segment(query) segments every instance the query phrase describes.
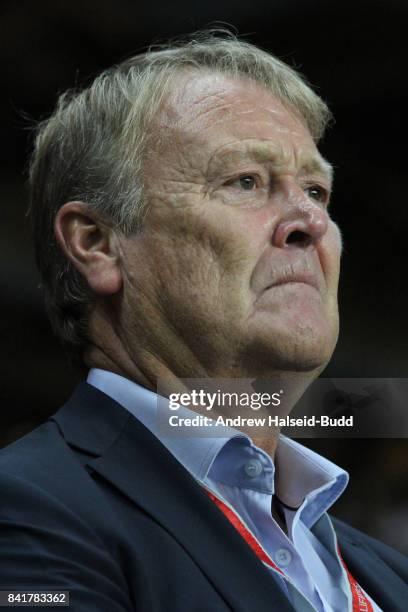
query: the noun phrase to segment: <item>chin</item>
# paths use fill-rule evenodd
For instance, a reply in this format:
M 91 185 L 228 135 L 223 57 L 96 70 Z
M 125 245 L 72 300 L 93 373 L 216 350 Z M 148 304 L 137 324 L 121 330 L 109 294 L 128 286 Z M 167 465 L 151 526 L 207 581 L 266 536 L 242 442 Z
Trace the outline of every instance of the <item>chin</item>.
M 337 324 L 330 325 L 316 327 L 304 326 L 288 333 L 288 329 L 264 329 L 247 343 L 244 352 L 254 368 L 260 371 L 277 371 L 313 373 L 317 376 L 326 366 L 330 360 L 337 342 L 338 332 Z

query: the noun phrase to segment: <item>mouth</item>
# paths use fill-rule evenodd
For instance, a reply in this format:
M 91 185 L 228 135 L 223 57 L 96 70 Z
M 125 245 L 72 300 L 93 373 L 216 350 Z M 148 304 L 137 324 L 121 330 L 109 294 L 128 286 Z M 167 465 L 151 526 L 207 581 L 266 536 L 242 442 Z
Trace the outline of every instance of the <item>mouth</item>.
M 313 288 L 318 291 L 320 291 L 319 284 L 315 274 L 309 271 L 305 272 L 297 273 L 290 273 L 278 278 L 270 285 L 265 289 L 267 290 L 279 286 L 297 284 L 301 284 L 309 286 Z

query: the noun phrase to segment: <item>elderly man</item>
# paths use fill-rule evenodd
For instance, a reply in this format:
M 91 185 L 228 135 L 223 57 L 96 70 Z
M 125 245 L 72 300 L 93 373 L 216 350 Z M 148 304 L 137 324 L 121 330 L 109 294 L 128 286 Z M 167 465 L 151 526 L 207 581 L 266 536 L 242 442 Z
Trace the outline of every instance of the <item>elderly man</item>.
M 406 560 L 396 552 L 328 516 L 327 511 L 344 489 L 348 478 L 342 469 L 274 431 L 253 439 L 233 429 L 224 437 L 162 437 L 156 423 L 157 381 L 163 378 L 176 388 L 184 378 L 291 379 L 298 393 L 322 371 L 332 354 L 338 335 L 337 291 L 341 245 L 340 232 L 328 213 L 332 171 L 316 147 L 331 113 L 296 72 L 271 55 L 233 37 L 202 34 L 194 39 L 134 57 L 100 75 L 88 89 L 62 97 L 54 114 L 39 130 L 31 167 L 32 211 L 38 264 L 54 329 L 69 351 L 90 367 L 89 376 L 64 407 L 36 430 L 0 452 L 0 556 L 1 590 L 68 592 L 74 612 L 185 611 L 220 612 L 404 610 L 408 597 Z

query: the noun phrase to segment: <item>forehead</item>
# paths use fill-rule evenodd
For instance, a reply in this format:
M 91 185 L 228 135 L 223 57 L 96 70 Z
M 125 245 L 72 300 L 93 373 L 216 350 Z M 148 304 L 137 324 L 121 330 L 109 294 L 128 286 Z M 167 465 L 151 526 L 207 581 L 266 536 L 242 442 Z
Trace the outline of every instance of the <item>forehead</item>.
M 182 75 L 173 83 L 159 118 L 159 127 L 163 143 L 163 135 L 169 131 L 168 143 L 171 147 L 175 144 L 189 148 L 200 150 L 201 155 L 222 156 L 224 148 L 226 156 L 246 154 L 247 148 L 260 161 L 271 155 L 284 157 L 303 156 L 307 157 L 309 162 L 322 160 L 307 126 L 273 94 L 260 84 L 244 77 L 236 77 L 208 72 L 192 71 Z
M 211 168 L 218 172 L 223 164 L 231 165 L 250 158 L 257 162 L 272 162 L 277 170 L 303 172 L 318 174 L 331 182 L 331 167 L 321 156 L 306 125 L 273 94 L 260 84 L 246 78 L 193 70 L 180 75 L 173 81 L 160 113 L 156 119 L 156 131 L 159 147 L 155 152 L 160 154 L 162 171 L 166 167 L 176 169 L 186 168 L 190 171 L 211 174 Z
M 219 123 L 230 117 L 248 115 L 249 122 L 256 115 L 256 119 L 267 121 L 272 119 L 278 122 L 286 121 L 288 112 L 278 98 L 259 83 L 243 76 L 237 77 L 206 71 L 201 73 L 193 70 L 180 75 L 169 91 L 166 107 L 166 111 L 179 123 L 187 127 L 191 121 L 198 122 L 203 126 L 209 123 Z M 291 113 L 292 123 L 296 122 L 295 118 Z

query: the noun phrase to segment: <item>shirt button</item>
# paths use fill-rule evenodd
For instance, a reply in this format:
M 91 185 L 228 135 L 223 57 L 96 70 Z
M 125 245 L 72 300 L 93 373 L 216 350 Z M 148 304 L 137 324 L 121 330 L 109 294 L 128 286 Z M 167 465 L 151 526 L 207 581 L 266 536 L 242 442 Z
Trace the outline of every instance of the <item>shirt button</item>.
M 286 549 L 282 548 L 283 549 L 278 549 L 275 554 L 275 560 L 279 567 L 287 567 L 290 563 L 292 559 L 292 555 L 290 551 Z
M 248 477 L 253 478 L 257 477 L 258 476 L 262 473 L 263 469 L 262 463 L 259 460 L 255 459 L 251 459 L 245 464 L 244 469 L 245 472 Z

